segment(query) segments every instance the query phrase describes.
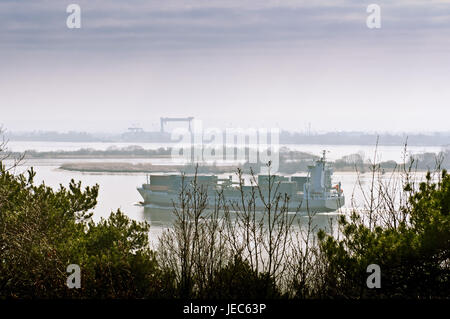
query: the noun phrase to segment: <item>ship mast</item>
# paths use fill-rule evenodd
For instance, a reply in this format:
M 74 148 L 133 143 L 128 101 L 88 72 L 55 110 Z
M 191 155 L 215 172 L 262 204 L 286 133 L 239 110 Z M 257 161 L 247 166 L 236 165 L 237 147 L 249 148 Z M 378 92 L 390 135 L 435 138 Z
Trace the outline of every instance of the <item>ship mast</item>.
M 322 167 L 322 171 L 325 171 L 326 155 L 326 152 L 328 151 L 324 150 L 323 151 L 323 156 L 321 160 L 323 163 Z

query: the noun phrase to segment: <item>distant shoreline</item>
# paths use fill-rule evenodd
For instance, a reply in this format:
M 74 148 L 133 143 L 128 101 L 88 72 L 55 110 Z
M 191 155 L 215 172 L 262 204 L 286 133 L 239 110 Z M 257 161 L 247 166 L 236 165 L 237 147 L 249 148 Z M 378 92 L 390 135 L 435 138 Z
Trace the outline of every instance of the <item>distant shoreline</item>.
M 96 173 L 140 173 L 167 172 L 179 173 L 183 171 L 188 172 L 194 172 L 196 167 L 195 165 L 156 165 L 148 163 L 140 163 L 136 164 L 121 162 L 112 163 L 104 162 L 86 163 L 81 162 L 77 163 L 69 163 L 63 164 L 58 168 L 67 171 L 72 171 Z M 232 172 L 236 172 L 237 166 L 233 165 L 224 165 L 220 166 L 210 165 L 198 165 L 198 173 L 211 173 L 218 174 Z
M 139 146 L 127 146 L 129 147 L 103 150 L 83 149 L 72 151 L 53 151 L 41 152 L 35 151 L 4 153 L 0 155 L 6 158 L 22 158 L 26 160 L 73 160 L 74 162 L 62 164 L 59 169 L 70 171 L 108 173 L 138 173 L 195 171 L 195 164 L 183 165 L 169 162 L 172 157 L 172 149 L 168 147 L 156 149 L 145 149 Z M 293 150 L 286 147 L 281 147 L 279 154 L 278 172 L 285 174 L 291 174 L 307 172 L 309 166 L 320 157 L 308 152 Z M 438 157 L 442 157 L 441 168 L 450 169 L 450 150 L 438 153 L 428 152 L 413 155 L 407 158 L 407 168 L 413 160 L 413 169 L 420 171 L 433 170 L 436 166 Z M 336 172 L 365 172 L 371 170 L 371 164 L 360 153 L 352 153 L 329 162 Z M 239 164 L 244 171 L 252 168 L 257 172 L 264 163 L 225 164 L 221 165 L 212 163 L 204 164 L 199 165 L 199 173 L 217 174 L 235 172 Z M 383 171 L 387 172 L 403 168 L 405 164 L 392 160 L 377 163 Z M 120 161 L 127 161 L 139 158 L 143 163 L 134 164 Z M 160 159 L 159 164 L 145 162 L 145 160 Z M 247 158 L 249 149 L 245 147 L 244 152 Z M 94 162 L 86 160 L 100 160 Z M 107 161 L 108 160 L 115 160 L 115 162 Z
M 37 160 L 42 159 L 75 159 L 73 160 L 82 159 L 167 159 L 171 158 L 171 155 L 150 155 L 152 156 L 144 155 L 106 155 L 102 156 L 82 155 L 64 155 L 64 154 L 53 156 L 27 156 L 25 153 L 24 159 L 33 159 Z M 18 155 L 12 154 L 13 157 Z
M 195 173 L 195 165 L 156 165 L 148 163 L 142 163 L 136 164 L 121 162 L 112 163 L 104 162 L 87 163 L 79 162 L 77 163 L 70 163 L 62 164 L 59 169 L 67 171 L 73 171 L 91 173 L 175 173 L 179 173 L 183 172 L 190 173 Z M 216 174 L 235 173 L 239 167 L 235 165 L 198 165 L 198 173 L 203 174 L 207 173 L 212 174 Z M 350 165 L 343 167 L 335 168 L 334 172 L 340 173 L 349 172 L 357 172 L 364 173 L 370 171 L 370 164 L 364 164 L 366 165 L 357 167 Z M 303 173 L 307 170 L 299 170 L 294 172 L 290 171 L 285 171 L 281 168 L 277 171 L 279 173 L 288 175 L 298 173 Z M 385 167 L 381 166 L 381 169 L 387 173 L 392 172 L 395 167 Z M 416 172 L 424 172 L 426 169 L 417 168 Z M 402 168 L 403 165 L 398 164 L 397 169 Z M 255 166 L 254 169 L 256 172 L 259 167 Z M 251 165 L 247 164 L 247 170 Z
M 407 142 L 409 146 L 448 146 L 450 138 L 450 131 L 439 131 L 426 133 L 416 132 L 387 132 L 381 133 L 373 132 L 351 131 L 337 131 L 319 132 L 309 131 L 299 132 L 283 129 L 280 133 L 279 143 L 284 144 L 306 144 L 339 145 L 367 145 L 371 146 L 375 144 L 378 139 L 378 146 L 402 146 Z M 8 140 L 14 142 L 37 142 L 94 143 L 163 143 L 169 145 L 173 145 L 179 142 L 171 139 L 171 133 L 158 131 L 142 131 L 137 132 L 129 131 L 122 133 L 99 133 L 77 132 L 75 131 L 66 133 L 53 131 L 27 132 L 10 132 L 6 135 Z

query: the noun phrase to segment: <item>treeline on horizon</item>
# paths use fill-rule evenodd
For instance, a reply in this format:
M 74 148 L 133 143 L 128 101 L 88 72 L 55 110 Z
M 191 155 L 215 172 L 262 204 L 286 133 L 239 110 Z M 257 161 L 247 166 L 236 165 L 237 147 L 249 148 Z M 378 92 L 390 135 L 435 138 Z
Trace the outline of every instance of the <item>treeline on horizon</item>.
M 132 145 L 121 148 L 111 147 L 106 150 L 85 149 L 81 149 L 73 151 L 59 151 L 39 152 L 32 150 L 21 153 L 16 152 L 10 153 L 6 151 L 2 153 L 14 157 L 20 157 L 36 159 L 45 158 L 71 158 L 75 159 L 92 158 L 147 158 L 170 157 L 172 152 L 170 147 L 154 149 L 145 149 L 140 146 Z M 380 162 L 380 168 L 386 171 L 392 171 L 396 169 L 401 169 L 413 165 L 418 170 L 429 170 L 438 166 L 443 169 L 450 170 L 450 149 L 437 153 L 428 153 L 414 154 L 407 157 L 403 163 L 398 163 L 392 160 Z M 279 173 L 292 174 L 300 172 L 306 172 L 313 161 L 320 158 L 316 155 L 305 152 L 291 150 L 285 146 L 280 149 Z M 344 156 L 330 163 L 336 171 L 358 171 L 363 173 L 369 171 L 371 166 L 371 158 L 366 158 L 361 154 L 355 153 Z M 124 167 L 123 172 L 131 171 L 145 172 L 145 164 L 114 163 L 116 168 L 114 172 L 120 172 L 120 164 Z M 222 172 L 220 166 L 213 163 L 212 165 L 200 165 L 200 173 L 218 173 Z M 91 167 L 89 171 L 96 171 L 92 167 L 100 168 L 103 171 L 111 171 L 111 162 L 108 165 L 100 163 L 88 163 Z M 70 163 L 61 168 L 75 170 L 79 170 L 83 167 L 83 163 Z M 265 164 L 244 163 L 241 168 L 248 172 L 251 166 L 256 170 L 261 166 Z M 185 168 L 191 172 L 197 166 L 192 164 Z M 244 150 L 247 157 L 248 157 L 249 150 L 248 147 Z M 223 168 L 228 168 L 232 166 L 228 165 Z M 157 170 L 157 166 L 153 169 Z M 406 155 L 407 150 L 405 146 Z
M 379 145 L 403 145 L 408 139 L 408 145 L 415 146 L 446 146 L 450 145 L 450 132 L 433 132 L 429 134 L 417 133 L 401 133 L 397 134 L 385 133 L 345 132 L 309 133 L 293 132 L 282 130 L 280 134 L 279 142 L 282 144 L 309 144 L 352 145 L 374 145 L 379 136 Z M 120 134 L 96 133 L 92 133 L 71 131 L 66 133 L 51 131 L 35 131 L 18 133 L 10 132 L 6 134 L 7 138 L 11 141 L 38 141 L 61 142 L 143 142 L 166 143 L 172 142 L 169 133 L 165 132 L 128 132 Z

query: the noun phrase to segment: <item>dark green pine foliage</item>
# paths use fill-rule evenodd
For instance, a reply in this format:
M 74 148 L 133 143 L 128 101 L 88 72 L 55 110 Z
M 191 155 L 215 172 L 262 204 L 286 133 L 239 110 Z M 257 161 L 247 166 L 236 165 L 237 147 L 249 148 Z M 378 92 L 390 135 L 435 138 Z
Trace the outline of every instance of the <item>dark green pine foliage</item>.
M 327 261 L 327 268 L 325 282 L 326 290 L 323 297 L 354 298 L 449 298 L 450 292 L 450 175 L 444 170 L 438 183 L 433 183 L 429 172 L 425 181 L 420 184 L 419 190 L 409 198 L 409 205 L 406 212 L 409 217 L 407 221 L 401 222 L 395 227 L 375 227 L 371 229 L 361 221 L 361 217 L 354 213 L 349 219 L 342 217 L 339 222 L 344 235 L 342 239 L 337 239 L 320 232 L 321 246 Z M 369 274 L 366 272 L 368 264 L 378 264 L 381 268 L 381 289 L 370 289 L 364 284 Z M 407 190 L 412 186 L 408 185 L 404 186 Z

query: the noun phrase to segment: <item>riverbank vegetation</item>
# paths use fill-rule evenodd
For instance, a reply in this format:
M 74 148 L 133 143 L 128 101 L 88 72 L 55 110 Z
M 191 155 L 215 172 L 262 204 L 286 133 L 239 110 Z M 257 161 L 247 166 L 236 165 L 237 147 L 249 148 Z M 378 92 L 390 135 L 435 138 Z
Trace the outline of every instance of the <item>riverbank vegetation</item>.
M 141 173 L 164 172 L 185 172 L 190 174 L 195 172 L 197 165 L 192 163 L 184 165 L 176 164 L 157 165 L 149 163 L 133 163 L 120 161 L 126 159 L 149 159 L 170 159 L 172 154 L 171 147 L 161 147 L 157 149 L 148 149 L 135 145 L 131 145 L 122 148 L 112 147 L 105 150 L 97 150 L 88 148 L 71 151 L 42 151 L 28 150 L 24 153 L 0 151 L 0 156 L 19 157 L 28 160 L 52 159 L 57 160 L 73 160 L 75 161 L 62 164 L 60 169 L 71 171 L 108 173 Z M 450 170 L 450 149 L 437 153 L 425 153 L 410 155 L 407 163 L 398 163 L 392 160 L 379 162 L 380 169 L 385 172 L 391 172 L 399 168 L 408 167 L 413 162 L 416 170 L 423 171 L 433 169 L 439 160 L 442 169 Z M 284 174 L 304 173 L 308 171 L 308 166 L 318 159 L 316 155 L 305 152 L 292 150 L 287 147 L 281 147 L 279 151 L 279 159 L 278 172 Z M 227 163 L 205 162 L 198 165 L 197 172 L 203 174 L 211 174 L 234 173 L 238 167 L 247 172 L 252 168 L 257 171 L 266 164 L 261 162 L 255 163 L 244 162 L 240 163 Z M 371 167 L 370 160 L 360 153 L 346 155 L 334 161 L 329 162 L 336 172 L 353 172 L 357 170 L 362 173 L 370 171 Z M 245 158 L 249 158 L 249 149 L 247 146 L 243 151 Z M 224 154 L 234 154 L 234 149 L 226 150 L 224 147 Z M 87 161 L 92 159 L 99 160 L 115 160 L 115 162 Z
M 179 165 L 154 165 L 150 163 L 104 162 L 73 162 L 63 164 L 59 167 L 64 170 L 85 172 L 114 173 L 141 173 L 164 172 L 183 172 L 191 174 L 196 171 L 202 174 L 219 174 L 235 172 L 239 168 L 248 173 L 250 169 L 259 170 L 263 164 L 259 163 L 253 164 L 247 162 L 239 165 L 235 164 L 227 164 L 205 163 L 198 166 L 193 164 Z M 432 153 L 426 153 L 418 154 L 409 157 L 407 162 L 403 163 L 398 163 L 392 160 L 380 162 L 378 165 L 380 170 L 385 173 L 404 169 L 413 164 L 416 171 L 425 171 L 435 168 L 438 161 L 441 168 L 450 169 L 450 151 L 443 151 L 438 154 Z M 291 174 L 307 172 L 308 168 L 318 157 L 312 154 L 296 151 L 292 151 L 284 147 L 280 152 L 278 172 L 284 174 Z M 334 170 L 338 172 L 370 172 L 372 163 L 368 160 L 365 160 L 361 154 L 355 153 L 343 157 L 330 163 Z M 160 153 L 156 153 L 152 155 L 141 155 L 134 153 L 128 158 L 149 158 L 168 157 L 165 149 Z M 118 153 L 113 156 L 104 154 L 100 158 L 122 158 L 128 155 L 125 153 Z M 95 154 L 103 151 L 94 151 Z M 141 151 L 145 154 L 148 151 Z

